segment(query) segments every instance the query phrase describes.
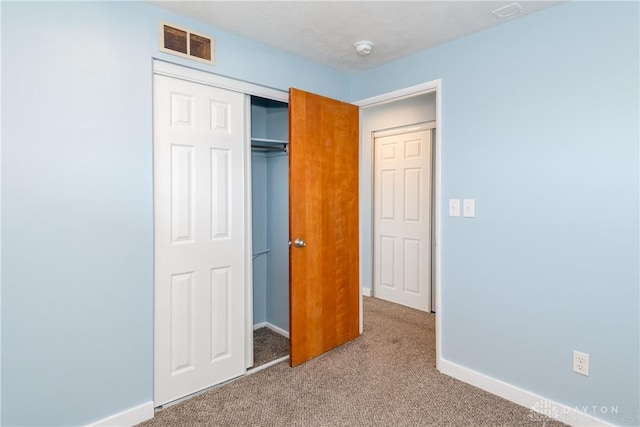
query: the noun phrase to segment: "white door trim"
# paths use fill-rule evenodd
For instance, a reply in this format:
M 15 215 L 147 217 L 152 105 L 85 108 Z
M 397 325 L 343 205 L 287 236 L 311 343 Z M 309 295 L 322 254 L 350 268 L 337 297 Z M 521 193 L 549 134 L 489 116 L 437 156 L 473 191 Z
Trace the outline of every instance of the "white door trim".
M 389 136 L 424 130 L 435 129 L 436 127 L 436 121 L 429 121 L 416 124 L 407 125 L 391 128 L 379 130 L 374 131 L 374 138 L 377 138 Z
M 388 103 L 398 101 L 405 99 L 439 90 L 440 84 L 440 79 L 423 83 L 412 86 L 361 100 L 353 102 L 353 104 L 365 108 L 382 105 Z
M 254 365 L 253 330 L 253 262 L 247 260 L 252 260 L 253 249 L 252 240 L 253 221 L 252 214 L 252 187 L 250 184 L 252 181 L 252 168 L 251 145 L 250 141 L 251 135 L 251 100 L 250 96 L 245 94 L 245 134 L 247 138 L 245 141 L 245 208 L 245 213 L 246 221 L 245 225 L 246 247 L 247 253 L 245 253 L 245 276 L 246 280 L 245 295 L 245 369 L 248 369 Z
M 231 90 L 249 95 L 259 96 L 264 98 L 286 102 L 288 103 L 288 91 L 281 90 L 267 87 L 199 70 L 155 59 L 153 61 L 153 73 L 217 87 L 223 89 Z
M 434 175 L 435 181 L 434 185 L 435 193 L 435 222 L 434 233 L 432 237 L 435 241 L 435 253 L 434 266 L 436 270 L 435 279 L 436 299 L 436 368 L 441 371 L 442 357 L 442 330 L 441 279 L 441 226 L 442 162 L 441 158 L 442 146 L 442 125 L 441 79 L 427 82 L 353 102 L 357 105 L 364 109 L 432 92 L 436 92 L 436 117 L 434 166 L 436 170 Z M 361 150 L 360 165 L 368 164 L 373 166 L 373 154 L 364 158 Z M 371 139 L 372 135 L 364 135 L 360 132 L 360 143 L 372 143 Z M 363 329 L 362 306 L 362 294 L 361 292 L 360 323 L 360 333 Z M 361 227 L 360 236 L 360 253 L 363 253 L 363 236 Z M 371 166 L 371 176 L 362 178 L 374 183 L 373 168 Z M 363 263 L 360 263 L 360 281 L 362 287 L 363 271 Z M 373 221 L 369 232 L 373 237 Z M 371 210 L 373 213 L 373 197 L 371 197 Z M 371 267 L 373 269 L 373 249 L 372 252 Z M 359 200 L 364 200 L 362 192 Z
M 433 131 L 436 121 L 432 121 L 428 127 L 426 123 L 413 124 L 372 131 L 374 166 L 373 205 L 373 284 L 373 296 L 430 313 L 432 308 L 433 244 Z M 416 215 L 412 220 L 407 220 L 407 200 L 415 200 L 417 204 L 409 208 L 410 215 Z M 385 179 L 385 172 L 390 172 L 399 178 Z M 407 170 L 417 170 L 421 172 L 407 175 Z M 407 144 L 411 144 L 413 153 L 409 154 Z M 390 211 L 385 210 L 384 205 L 395 207 Z M 407 246 L 407 238 L 413 241 L 413 245 Z M 428 191 L 428 198 L 422 197 L 424 191 Z M 385 146 L 394 149 L 385 152 Z M 411 193 L 415 197 L 407 197 Z M 416 256 L 415 262 L 410 261 Z

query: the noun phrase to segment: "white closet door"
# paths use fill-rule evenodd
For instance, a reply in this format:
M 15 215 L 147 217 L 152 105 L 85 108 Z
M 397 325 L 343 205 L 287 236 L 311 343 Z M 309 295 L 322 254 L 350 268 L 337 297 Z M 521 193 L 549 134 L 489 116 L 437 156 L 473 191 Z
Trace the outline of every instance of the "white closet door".
M 430 272 L 431 172 L 431 130 L 424 130 L 397 135 L 375 138 L 374 225 L 374 296 L 421 310 L 428 311 L 430 307 Z
M 154 200 L 155 238 L 155 296 L 154 403 L 160 405 L 244 374 L 245 300 L 244 256 L 245 252 L 244 117 L 244 94 L 177 79 L 155 75 L 154 80 Z

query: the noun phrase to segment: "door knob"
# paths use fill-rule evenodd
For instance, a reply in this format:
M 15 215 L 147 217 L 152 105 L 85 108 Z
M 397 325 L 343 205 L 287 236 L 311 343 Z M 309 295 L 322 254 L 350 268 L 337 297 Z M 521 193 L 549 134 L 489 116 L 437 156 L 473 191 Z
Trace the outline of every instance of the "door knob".
M 301 248 L 305 247 L 307 243 L 303 240 L 299 238 L 296 238 L 296 240 L 294 242 L 295 247 Z

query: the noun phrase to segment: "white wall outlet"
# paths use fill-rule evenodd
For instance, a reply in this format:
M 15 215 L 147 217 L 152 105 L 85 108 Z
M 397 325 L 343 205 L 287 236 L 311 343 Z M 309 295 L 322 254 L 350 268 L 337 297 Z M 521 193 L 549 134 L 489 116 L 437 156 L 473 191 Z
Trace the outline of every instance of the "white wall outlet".
M 573 371 L 579 374 L 587 376 L 589 375 L 589 354 L 588 354 L 573 350 Z
M 460 199 L 449 199 L 449 216 L 452 217 L 459 217 L 460 215 Z

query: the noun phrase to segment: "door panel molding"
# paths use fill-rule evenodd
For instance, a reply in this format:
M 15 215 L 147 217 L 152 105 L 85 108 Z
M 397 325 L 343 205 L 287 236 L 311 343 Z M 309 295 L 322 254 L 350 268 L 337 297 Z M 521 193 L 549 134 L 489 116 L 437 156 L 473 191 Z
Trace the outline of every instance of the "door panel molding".
M 245 288 L 246 254 L 245 217 L 246 207 L 244 174 L 246 137 L 244 94 L 162 75 L 154 75 L 154 183 L 154 403 L 161 405 L 244 374 L 245 370 Z
M 377 136 L 381 132 L 375 132 L 374 153 L 374 231 L 373 235 L 374 257 L 373 263 L 374 269 L 374 296 L 424 311 L 431 311 L 431 246 L 432 223 L 431 219 L 432 187 L 432 130 L 423 128 L 422 130 L 410 130 L 404 133 L 396 133 L 386 136 Z M 415 127 L 404 127 L 409 130 Z

